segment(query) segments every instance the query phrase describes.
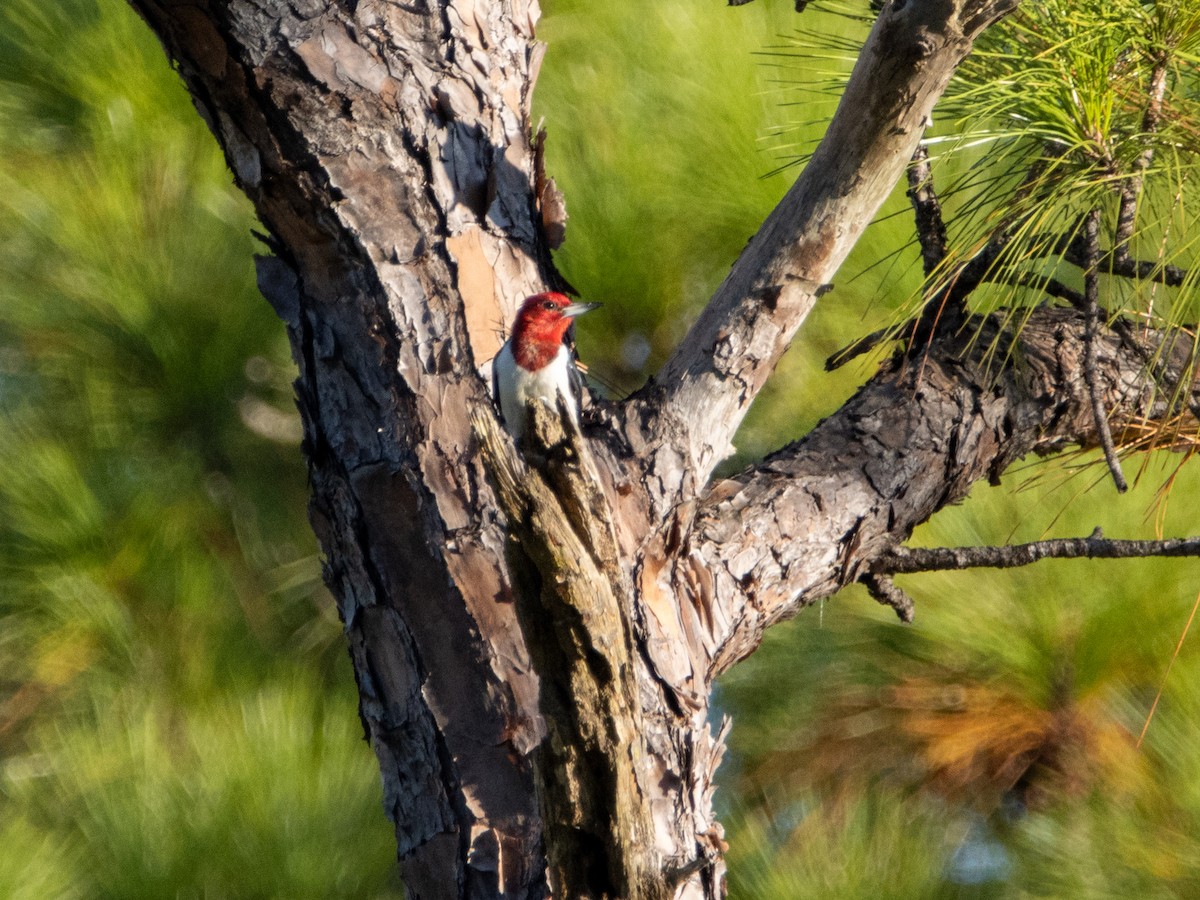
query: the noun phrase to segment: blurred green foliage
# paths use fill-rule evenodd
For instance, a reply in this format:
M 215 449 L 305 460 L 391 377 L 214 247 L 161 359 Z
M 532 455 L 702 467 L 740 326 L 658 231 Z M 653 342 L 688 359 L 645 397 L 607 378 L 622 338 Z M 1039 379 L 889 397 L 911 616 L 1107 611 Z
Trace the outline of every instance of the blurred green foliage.
M 118 0 L 8 0 L 0 19 L 0 411 L 0 897 L 399 897 L 375 763 L 355 718 L 354 684 L 304 513 L 305 489 L 284 332 L 253 286 L 253 215 L 151 35 Z M 1200 894 L 1200 696 L 1194 639 L 1184 644 L 1142 751 L 1133 748 L 1200 584 L 1191 561 L 1045 563 L 1022 571 L 924 575 L 901 580 L 918 601 L 918 624 L 903 629 L 856 588 L 770 633 L 763 649 L 721 681 L 719 704 L 736 719 L 722 784 L 736 897 L 1185 896 Z M 573 218 L 558 263 L 586 298 L 608 304 L 579 328 L 582 357 L 621 390 L 633 389 L 666 356 L 796 171 L 787 165 L 819 138 L 866 27 L 853 16 L 771 0 L 736 8 L 684 0 L 645 4 L 548 0 L 540 36 L 551 44 L 536 102 L 549 130 L 548 156 Z M 851 339 L 891 321 L 922 285 L 906 202 L 898 189 L 818 307 L 740 433 L 737 466 L 803 433 L 871 372 L 868 360 L 825 375 L 822 360 Z M 1099 523 L 1114 537 L 1190 533 L 1200 483 L 1176 456 L 1146 457 L 1135 490 L 1118 500 L 1092 457 L 1025 465 L 921 529 L 917 542 L 958 545 L 1088 533 Z M 973 162 L 945 159 L 939 172 L 970 173 Z
M 391 829 L 382 812 L 378 773 L 356 717 L 354 684 L 333 605 L 321 586 L 315 544 L 305 517 L 305 480 L 290 384 L 294 374 L 283 330 L 254 287 L 252 209 L 232 185 L 222 158 L 152 36 L 129 8 L 115 0 L 11 1 L 0 9 L 0 249 L 5 262 L 0 301 L 0 736 L 0 897 L 399 897 Z

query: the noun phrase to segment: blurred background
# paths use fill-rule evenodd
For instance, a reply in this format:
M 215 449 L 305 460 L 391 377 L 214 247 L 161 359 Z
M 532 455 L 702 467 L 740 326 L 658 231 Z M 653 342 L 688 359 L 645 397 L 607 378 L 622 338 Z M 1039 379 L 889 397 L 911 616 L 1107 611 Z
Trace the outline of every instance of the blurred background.
M 401 897 L 373 754 L 361 739 L 352 674 L 305 513 L 306 487 L 290 384 L 294 374 L 282 328 L 253 285 L 254 216 L 152 35 L 119 0 L 5 0 L 0 22 L 0 676 L 0 897 Z M 721 681 L 717 705 L 735 721 L 718 794 L 730 840 L 731 897 L 1200 897 L 1200 664 L 1193 635 L 1166 674 L 1200 586 L 1200 564 L 1186 561 L 1048 562 L 1025 570 L 913 576 L 900 581 L 918 602 L 917 624 L 904 628 L 855 587 L 771 632 L 762 649 Z M 606 305 L 579 327 L 581 356 L 617 394 L 633 389 L 659 365 L 797 171 L 791 164 L 819 139 L 843 78 L 866 28 L 855 18 L 768 0 L 731 10 L 717 0 L 644 3 L 547 0 L 540 36 L 551 44 L 535 105 L 547 122 L 549 162 L 572 216 L 558 265 L 586 298 Z M 967 544 L 1084 535 L 1100 524 L 1114 538 L 1196 533 L 1197 474 L 1167 453 L 1126 462 L 1137 485 L 1120 498 L 1092 456 L 1021 465 L 917 533 L 920 544 Z M 827 375 L 823 359 L 855 337 L 893 322 L 921 287 L 907 201 L 899 190 L 856 250 L 748 418 L 730 472 L 805 432 L 872 373 L 869 358 Z M 1141 749 L 1134 746 L 1159 687 L 1165 691 Z

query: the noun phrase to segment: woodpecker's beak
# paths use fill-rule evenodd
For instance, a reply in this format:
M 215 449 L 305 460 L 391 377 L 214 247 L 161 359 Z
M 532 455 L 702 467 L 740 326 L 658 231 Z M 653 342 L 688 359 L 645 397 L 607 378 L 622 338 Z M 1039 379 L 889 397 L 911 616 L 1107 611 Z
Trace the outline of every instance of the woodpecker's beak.
M 563 317 L 571 318 L 576 317 L 595 309 L 603 305 L 599 303 L 580 303 L 576 302 L 570 304 L 562 309 L 561 313 Z

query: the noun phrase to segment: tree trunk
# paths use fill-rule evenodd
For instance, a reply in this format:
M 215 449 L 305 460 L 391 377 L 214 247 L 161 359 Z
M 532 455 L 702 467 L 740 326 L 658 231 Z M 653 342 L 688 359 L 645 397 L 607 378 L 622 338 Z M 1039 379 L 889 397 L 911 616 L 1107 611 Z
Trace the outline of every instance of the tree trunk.
M 349 640 L 366 732 L 378 758 L 406 885 L 413 898 L 549 897 L 714 898 L 723 895 L 722 833 L 710 801 L 723 738 L 710 732 L 708 694 L 713 677 L 756 647 L 767 625 L 871 572 L 872 562 L 940 507 L 1023 454 L 1094 438 L 1086 391 L 1063 363 L 1080 352 L 1084 323 L 1076 314 L 1042 315 L 1020 345 L 1023 364 L 992 372 L 950 337 L 934 345 L 921 375 L 898 360 L 810 436 L 736 479 L 708 483 L 743 415 L 845 255 L 897 181 L 946 82 L 981 30 L 1016 0 L 890 3 L 879 16 L 823 147 L 747 249 L 662 374 L 628 402 L 589 409 L 582 440 L 553 415 L 534 413 L 538 437 L 522 458 L 499 429 L 481 368 L 499 348 L 498 323 L 510 321 L 520 300 L 551 282 L 547 233 L 560 225 L 531 132 L 529 106 L 542 48 L 533 41 L 539 7 L 530 0 L 294 0 L 286 6 L 242 0 L 130 0 L 162 40 L 270 235 L 271 255 L 259 260 L 260 286 L 287 326 L 299 372 L 296 388 L 312 485 L 311 515 Z M 1132 415 L 1168 414 L 1159 401 L 1117 345 L 1099 350 L 1110 406 Z

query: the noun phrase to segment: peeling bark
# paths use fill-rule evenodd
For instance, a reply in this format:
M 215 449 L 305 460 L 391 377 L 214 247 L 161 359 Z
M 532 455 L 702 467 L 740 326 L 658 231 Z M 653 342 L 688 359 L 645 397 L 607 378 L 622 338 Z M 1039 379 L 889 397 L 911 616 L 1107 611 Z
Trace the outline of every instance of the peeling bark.
M 529 467 L 504 437 L 495 417 L 479 416 L 474 425 L 516 540 L 511 566 L 530 582 L 518 607 L 542 680 L 542 710 L 549 730 L 537 764 L 551 880 L 558 894 L 567 897 L 597 896 L 660 900 L 669 896 L 662 867 L 652 849 L 654 829 L 645 799 L 651 793 L 642 736 L 645 731 L 634 663 L 634 639 L 628 614 L 634 603 L 632 584 L 623 570 L 603 488 L 586 446 L 564 410 L 559 417 L 545 407 L 534 407 L 527 432 Z
M 515 613 L 514 591 L 505 561 L 506 533 L 470 430 L 469 411 L 491 405 L 474 360 L 488 358 L 498 345 L 496 331 L 525 295 L 541 288 L 527 108 L 539 53 L 532 41 L 537 3 L 404 5 L 382 2 L 178 3 L 148 1 L 133 4 L 159 35 L 270 234 L 275 257 L 259 266 L 263 289 L 287 325 L 300 373 L 297 388 L 313 490 L 311 517 L 326 556 L 326 579 L 338 599 L 359 686 L 364 727 L 381 763 L 386 809 L 394 822 L 403 874 L 413 897 L 544 896 L 546 888 L 541 827 L 529 754 L 543 739 L 536 672 Z
M 272 256 L 259 260 L 260 288 L 286 324 L 300 374 L 296 386 L 313 494 L 310 513 L 347 634 L 367 737 L 377 754 L 404 877 L 413 898 L 671 897 L 707 900 L 723 896 L 723 838 L 711 802 L 724 737 L 709 730 L 709 685 L 716 674 L 752 651 L 769 624 L 863 576 L 918 523 L 1024 454 L 1096 439 L 1081 370 L 1083 322 L 1076 312 L 1040 312 L 1022 338 L 1011 365 L 991 370 L 956 336 L 935 337 L 921 367 L 896 360 L 810 435 L 739 478 L 707 484 L 742 417 L 820 293 L 909 161 L 933 104 L 981 29 L 1015 6 L 1015 0 L 911 0 L 886 4 L 818 154 L 749 246 L 662 374 L 628 403 L 590 408 L 580 437 L 535 411 L 542 437 L 522 459 L 499 429 L 481 372 L 521 299 L 555 282 L 548 249 L 559 241 L 566 214 L 533 139 L 528 107 L 542 52 L 535 42 L 536 0 L 295 0 L 286 6 L 242 0 L 130 0 L 161 39 L 270 235 Z M 1096 378 L 1116 418 L 1172 416 L 1122 336 L 1098 335 Z M 1156 373 L 1165 385 L 1179 382 L 1190 348 L 1171 347 Z
M 1033 314 L 1009 353 L 1002 343 L 1009 340 L 997 319 L 982 320 L 937 342 L 916 362 L 899 355 L 840 409 L 804 437 L 738 477 L 714 483 L 702 501 L 691 541 L 679 564 L 685 573 L 706 572 L 705 588 L 695 602 L 709 609 L 712 677 L 755 650 L 767 626 L 873 572 L 873 565 L 939 509 L 962 498 L 980 478 L 995 482 L 1010 464 L 1029 454 L 1052 454 L 1071 446 L 1095 447 L 1100 441 L 1083 363 L 1088 351 L 1088 315 L 1078 310 L 1046 309 Z M 1096 341 L 1098 387 L 1118 426 L 1185 416 L 1194 424 L 1200 404 L 1200 386 L 1191 381 L 1196 342 L 1150 331 L 1124 337 L 1106 330 Z M 1157 383 L 1148 376 L 1143 359 L 1161 359 Z

